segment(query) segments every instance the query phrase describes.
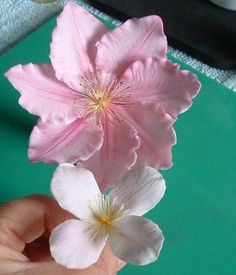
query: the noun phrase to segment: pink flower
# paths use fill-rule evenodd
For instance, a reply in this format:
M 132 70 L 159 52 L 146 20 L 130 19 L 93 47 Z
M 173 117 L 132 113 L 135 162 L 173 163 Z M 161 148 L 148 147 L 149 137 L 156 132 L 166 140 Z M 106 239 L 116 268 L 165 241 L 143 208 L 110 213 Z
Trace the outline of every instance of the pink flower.
M 86 268 L 97 261 L 104 247 L 106 242 L 108 242 L 114 254 L 122 260 L 129 263 L 137 265 L 144 265 L 153 262 L 158 258 L 164 239 L 161 231 L 159 227 L 148 219 L 140 217 L 151 209 L 160 201 L 164 194 L 165 190 L 165 182 L 161 174 L 151 167 L 139 167 L 129 171 L 111 191 L 106 195 L 102 195 L 92 173 L 85 169 L 69 164 L 61 164 L 57 169 L 52 179 L 51 188 L 53 194 L 60 206 L 68 211 L 78 218 L 69 220 L 58 226 L 52 232 L 50 238 L 50 247 L 51 253 L 56 262 L 66 267 L 79 269 Z
M 106 190 L 112 183 L 135 165 L 147 165 L 158 168 L 168 168 L 172 165 L 171 148 L 175 142 L 175 133 L 172 126 L 178 115 L 190 107 L 193 98 L 198 92 L 200 85 L 195 76 L 187 71 L 180 71 L 177 65 L 170 63 L 166 58 L 167 45 L 161 19 L 157 16 L 151 16 L 129 20 L 114 30 L 110 31 L 97 19 L 77 5 L 69 1 L 57 21 L 57 26 L 53 33 L 51 48 L 51 57 L 52 65 L 45 64 L 37 65 L 32 64 L 15 66 L 5 74 L 8 79 L 21 94 L 19 103 L 31 113 L 40 116 L 40 120 L 33 130 L 30 138 L 28 155 L 31 161 L 57 162 L 77 163 L 93 172 L 102 190 Z

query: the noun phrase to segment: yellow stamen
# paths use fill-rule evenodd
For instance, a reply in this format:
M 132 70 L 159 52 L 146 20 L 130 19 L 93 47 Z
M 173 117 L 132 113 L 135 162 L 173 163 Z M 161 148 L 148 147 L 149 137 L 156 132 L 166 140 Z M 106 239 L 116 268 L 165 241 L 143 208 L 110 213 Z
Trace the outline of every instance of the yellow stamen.
M 101 111 L 103 111 L 107 109 L 111 103 L 111 97 L 99 91 L 95 94 L 95 98 L 93 100 L 93 106 L 96 112 Z
M 105 215 L 104 215 L 100 217 L 99 216 L 99 220 L 101 224 L 101 225 L 108 226 L 112 225 L 113 222 L 112 221 L 109 216 Z
M 97 72 L 81 76 L 81 80 L 79 84 L 83 91 L 79 92 L 75 92 L 76 96 L 79 94 L 79 99 L 74 101 L 76 105 L 78 101 L 80 112 L 80 116 L 85 118 L 93 116 L 96 118 L 98 125 L 100 123 L 101 119 L 104 115 L 109 119 L 112 118 L 118 120 L 120 123 L 120 117 L 116 114 L 116 110 L 115 106 L 127 107 L 134 104 L 131 100 L 131 86 L 125 85 L 123 81 L 118 81 L 115 76 L 109 73 L 105 75 L 101 75 Z
M 127 216 L 129 211 L 125 208 L 123 204 L 118 203 L 116 198 L 115 197 L 112 201 L 108 196 L 104 195 L 101 195 L 91 201 L 90 206 L 94 216 L 93 218 L 88 220 L 83 220 L 86 222 L 90 224 L 91 224 L 91 233 L 92 233 L 97 237 L 103 237 L 107 235 L 109 231 L 110 227 L 111 227 L 118 222 L 123 219 Z

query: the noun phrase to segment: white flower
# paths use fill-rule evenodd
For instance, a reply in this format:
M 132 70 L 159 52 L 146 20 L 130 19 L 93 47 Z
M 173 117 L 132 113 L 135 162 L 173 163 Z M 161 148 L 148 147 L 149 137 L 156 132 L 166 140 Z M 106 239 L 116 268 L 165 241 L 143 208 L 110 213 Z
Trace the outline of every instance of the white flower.
M 153 262 L 158 258 L 163 242 L 164 238 L 159 227 L 151 221 L 141 216 L 154 207 L 160 200 L 163 196 L 165 191 L 165 181 L 159 172 L 150 167 L 139 167 L 129 171 L 113 189 L 107 194 L 101 194 L 98 186 L 92 173 L 85 169 L 69 164 L 61 164 L 57 169 L 52 179 L 51 188 L 53 194 L 60 206 L 68 211 L 79 219 L 68 220 L 54 229 L 50 237 L 50 247 L 51 253 L 56 262 L 63 265 L 68 268 L 86 268 L 97 261 L 107 241 L 115 255 L 125 262 L 137 265 L 144 265 Z

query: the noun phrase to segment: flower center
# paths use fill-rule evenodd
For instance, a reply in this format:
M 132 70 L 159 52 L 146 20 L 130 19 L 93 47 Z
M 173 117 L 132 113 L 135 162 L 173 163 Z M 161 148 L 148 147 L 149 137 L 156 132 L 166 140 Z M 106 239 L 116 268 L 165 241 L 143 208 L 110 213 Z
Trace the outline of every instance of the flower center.
M 81 116 L 86 117 L 95 115 L 97 117 L 97 121 L 99 121 L 102 114 L 109 115 L 114 118 L 118 118 L 114 107 L 117 105 L 126 107 L 132 104 L 130 101 L 130 86 L 125 86 L 123 82 L 118 80 L 113 76 L 108 73 L 105 75 L 100 75 L 97 73 L 91 73 L 82 77 L 81 78 L 80 85 L 82 89 L 81 92 L 78 92 L 80 96 L 78 100 L 76 101 L 80 107 L 81 111 Z
M 107 195 L 101 195 L 93 199 L 90 203 L 90 207 L 93 213 L 93 218 L 85 221 L 91 224 L 91 229 L 94 235 L 103 237 L 107 235 L 110 228 L 112 226 L 127 216 L 129 211 L 125 208 L 123 204 L 119 204 L 116 198 L 111 200 Z
M 108 109 L 112 101 L 112 97 L 111 97 L 107 95 L 103 92 L 101 91 L 97 91 L 99 92 L 96 92 L 93 99 L 92 100 L 92 104 L 94 108 L 95 112 L 106 111 L 104 110 Z
M 106 226 L 108 226 L 112 225 L 113 222 L 112 221 L 109 216 L 105 215 L 100 217 L 99 216 L 99 221 L 101 225 Z

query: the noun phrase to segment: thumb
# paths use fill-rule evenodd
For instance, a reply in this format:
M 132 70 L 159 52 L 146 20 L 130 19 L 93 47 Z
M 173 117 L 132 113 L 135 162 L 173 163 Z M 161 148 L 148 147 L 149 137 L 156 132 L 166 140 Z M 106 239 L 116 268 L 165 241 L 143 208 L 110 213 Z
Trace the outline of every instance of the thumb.
M 64 222 L 65 220 L 73 218 L 73 216 L 59 207 L 55 200 L 49 197 L 41 195 L 36 195 L 17 200 L 0 207 L 0 275 L 12 274 L 31 275 L 106 275 L 112 275 L 117 274 L 118 270 L 125 264 L 113 255 L 110 248 L 106 246 L 98 262 L 85 270 L 69 270 L 57 264 L 50 256 L 48 242 L 49 239 L 41 236 L 49 236 L 50 232 L 59 224 Z M 40 253 L 41 248 L 43 248 L 43 253 Z
M 31 275 L 116 275 L 119 270 L 126 264 L 120 260 L 116 257 L 113 254 L 111 250 L 107 244 L 104 249 L 98 262 L 89 267 L 89 268 L 81 270 L 77 270 L 67 269 L 57 264 L 53 261 L 44 262 L 36 263 L 31 263 L 30 266 Z
M 82 270 L 75 270 L 67 269 L 59 265 L 52 260 L 43 262 L 29 262 L 27 258 L 22 254 L 4 245 L 0 245 L 0 254 L 6 256 L 0 258 L 0 275 L 62 275 L 114 275 L 126 264 L 114 256 L 110 249 L 108 244 L 104 249 L 100 258 L 98 262 L 86 269 Z

